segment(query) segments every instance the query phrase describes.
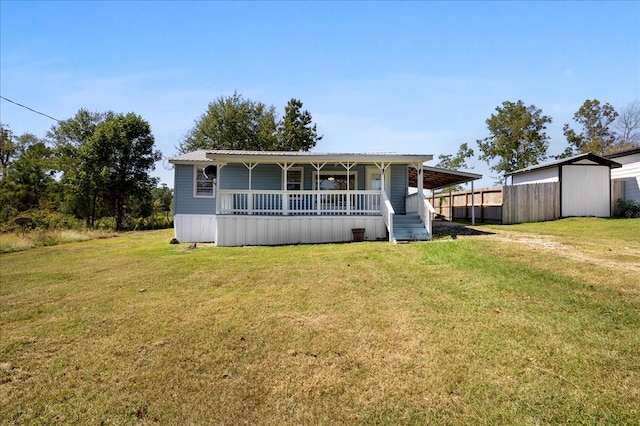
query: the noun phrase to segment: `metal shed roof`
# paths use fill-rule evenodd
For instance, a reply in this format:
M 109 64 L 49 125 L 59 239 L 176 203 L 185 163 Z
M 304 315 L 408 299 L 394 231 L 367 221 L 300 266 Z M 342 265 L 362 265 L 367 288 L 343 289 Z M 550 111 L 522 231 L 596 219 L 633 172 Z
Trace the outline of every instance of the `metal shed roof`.
M 531 166 L 508 173 L 504 176 L 510 176 L 522 174 L 544 169 L 562 166 L 563 165 L 573 164 L 584 160 L 588 160 L 604 166 L 608 166 L 611 168 L 618 168 L 623 166 L 616 162 L 592 153 L 586 153 L 566 158 Z

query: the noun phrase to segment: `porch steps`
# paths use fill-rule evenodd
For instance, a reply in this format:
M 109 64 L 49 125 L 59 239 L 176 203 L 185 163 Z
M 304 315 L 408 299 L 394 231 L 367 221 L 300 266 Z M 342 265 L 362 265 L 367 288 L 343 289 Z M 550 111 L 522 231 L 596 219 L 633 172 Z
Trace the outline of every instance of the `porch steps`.
M 416 215 L 394 215 L 393 224 L 393 236 L 396 241 L 421 241 L 428 240 L 430 237 L 420 216 Z

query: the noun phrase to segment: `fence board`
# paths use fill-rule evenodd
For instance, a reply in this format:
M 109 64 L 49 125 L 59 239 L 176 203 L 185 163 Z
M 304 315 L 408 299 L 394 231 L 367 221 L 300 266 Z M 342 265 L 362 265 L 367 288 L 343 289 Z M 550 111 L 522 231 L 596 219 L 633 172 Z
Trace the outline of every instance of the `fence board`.
M 558 181 L 550 183 L 540 183 L 520 185 L 505 186 L 503 189 L 503 206 L 502 223 L 507 224 L 553 220 L 560 217 L 560 208 L 559 185 Z
M 449 220 L 461 220 L 470 221 L 472 210 L 472 191 L 461 191 L 459 192 L 431 195 L 429 199 L 435 210 Z M 473 193 L 475 209 L 475 216 L 476 222 L 485 223 L 501 223 L 502 219 L 502 187 L 492 187 L 475 190 Z
M 623 214 L 617 203 L 618 199 L 625 200 L 625 181 L 622 179 L 611 180 L 611 213 L 613 217 L 619 217 Z

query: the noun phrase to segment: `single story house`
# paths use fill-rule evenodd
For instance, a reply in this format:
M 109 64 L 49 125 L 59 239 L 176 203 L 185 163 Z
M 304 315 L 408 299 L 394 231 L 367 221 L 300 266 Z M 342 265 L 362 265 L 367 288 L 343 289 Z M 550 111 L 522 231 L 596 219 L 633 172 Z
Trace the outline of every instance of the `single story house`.
M 173 157 L 169 160 L 175 168 L 174 207 L 174 225 L 176 238 L 181 242 L 214 242 L 219 246 L 268 245 L 308 243 L 342 242 L 360 238 L 368 240 L 425 240 L 431 238 L 434 210 L 424 194 L 430 182 L 425 176 L 423 163 L 432 159 L 430 154 L 282 152 L 260 151 L 199 150 Z M 433 168 L 428 173 L 437 175 L 437 185 L 463 183 L 482 176 Z M 409 193 L 409 170 L 415 170 L 417 191 Z
M 507 174 L 507 177 L 511 177 L 511 185 L 558 182 L 559 186 L 560 217 L 583 216 L 611 217 L 611 179 L 612 169 L 620 168 L 621 164 L 606 158 L 590 153 L 586 153 L 521 169 Z
M 623 167 L 611 170 L 611 179 L 614 181 L 624 181 L 624 201 L 636 200 L 640 202 L 640 147 L 605 156 L 605 157 L 622 165 Z

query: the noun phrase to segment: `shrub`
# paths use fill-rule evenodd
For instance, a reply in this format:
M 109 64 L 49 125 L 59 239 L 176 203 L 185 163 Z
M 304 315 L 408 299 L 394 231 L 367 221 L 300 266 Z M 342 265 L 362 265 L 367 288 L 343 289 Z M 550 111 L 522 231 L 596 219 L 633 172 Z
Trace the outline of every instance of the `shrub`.
M 627 218 L 636 218 L 640 217 L 640 202 L 637 200 L 631 200 L 625 201 L 621 199 L 617 200 L 618 207 L 621 213 L 621 216 Z

